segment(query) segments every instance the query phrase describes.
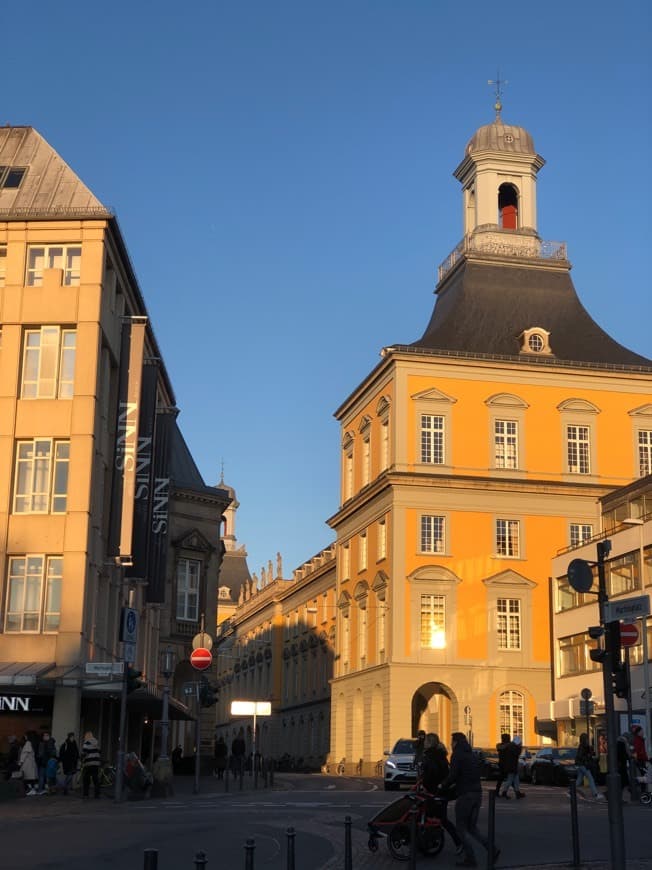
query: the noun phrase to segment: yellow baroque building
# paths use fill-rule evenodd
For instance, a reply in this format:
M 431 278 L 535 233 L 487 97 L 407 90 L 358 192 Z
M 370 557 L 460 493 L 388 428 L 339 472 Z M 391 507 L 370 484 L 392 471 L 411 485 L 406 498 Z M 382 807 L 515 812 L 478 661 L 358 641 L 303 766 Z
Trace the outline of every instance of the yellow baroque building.
M 337 647 L 331 699 L 331 757 L 363 762 L 369 773 L 395 739 L 416 735 L 417 730 L 436 731 L 448 744 L 452 730 L 467 731 L 477 746 L 495 745 L 501 732 L 522 735 L 525 743 L 541 742 L 542 728 L 537 729 L 537 706 L 551 700 L 550 572 L 553 553 L 592 536 L 598 498 L 650 471 L 652 439 L 648 410 L 652 362 L 619 345 L 592 320 L 575 293 L 565 243 L 542 241 L 537 230 L 536 181 L 543 163 L 527 130 L 504 123 L 498 111 L 495 121 L 474 133 L 454 174 L 461 184 L 463 240 L 440 266 L 434 312 L 420 340 L 383 348 L 380 362 L 335 412 L 341 427 L 341 505 L 329 522 L 336 534 Z

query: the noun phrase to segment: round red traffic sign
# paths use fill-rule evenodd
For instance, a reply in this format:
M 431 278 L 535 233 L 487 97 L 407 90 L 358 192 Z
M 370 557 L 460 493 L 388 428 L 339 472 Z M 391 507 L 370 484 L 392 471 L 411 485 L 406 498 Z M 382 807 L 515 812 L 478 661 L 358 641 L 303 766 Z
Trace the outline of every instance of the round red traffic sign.
M 192 651 L 190 658 L 190 662 L 193 668 L 201 671 L 209 668 L 212 663 L 212 654 L 207 648 L 200 647 Z
M 621 623 L 620 628 L 620 634 L 621 646 L 628 647 L 635 645 L 638 642 L 639 636 L 638 626 L 634 623 Z

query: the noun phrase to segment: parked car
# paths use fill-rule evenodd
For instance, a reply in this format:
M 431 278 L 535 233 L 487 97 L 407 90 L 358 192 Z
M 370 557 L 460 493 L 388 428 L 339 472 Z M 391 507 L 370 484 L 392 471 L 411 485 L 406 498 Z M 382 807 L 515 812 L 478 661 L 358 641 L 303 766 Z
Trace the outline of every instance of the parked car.
M 523 747 L 518 762 L 518 773 L 520 781 L 523 782 L 530 781 L 531 777 L 531 768 L 532 762 L 538 751 L 545 747 Z
M 473 753 L 480 765 L 481 771 L 481 777 L 488 780 L 492 779 L 496 781 L 499 777 L 499 762 L 497 749 L 483 748 L 473 747 Z
M 561 748 L 545 747 L 538 750 L 531 761 L 529 779 L 534 784 L 543 784 L 565 786 L 577 775 L 577 768 L 575 762 L 576 749 L 572 748 Z
M 384 790 L 397 790 L 402 785 L 412 785 L 416 783 L 418 774 L 415 763 L 415 751 L 416 741 L 412 739 L 398 739 L 392 750 L 387 750 L 383 753 L 387 756 L 384 763 Z

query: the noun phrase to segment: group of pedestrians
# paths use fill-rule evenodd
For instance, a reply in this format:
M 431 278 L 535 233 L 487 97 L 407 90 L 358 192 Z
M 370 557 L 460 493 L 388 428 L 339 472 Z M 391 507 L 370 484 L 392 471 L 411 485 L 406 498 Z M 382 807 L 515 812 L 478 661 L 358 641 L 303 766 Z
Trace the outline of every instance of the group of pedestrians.
M 20 741 L 14 736 L 9 738 L 9 752 L 7 762 L 7 778 L 22 780 L 26 796 L 31 797 L 57 793 L 61 789 L 66 796 L 71 789 L 73 780 L 81 760 L 82 768 L 82 793 L 84 797 L 89 795 L 91 781 L 94 786 L 95 797 L 100 797 L 99 772 L 101 762 L 98 742 L 90 731 L 85 734 L 80 752 L 74 733 L 70 731 L 57 751 L 56 741 L 47 730 L 40 734 L 28 730 Z M 60 767 L 64 778 L 59 779 L 59 768 Z
M 516 798 L 520 799 L 525 797 L 525 793 L 520 790 L 519 765 L 519 760 L 522 748 L 520 735 L 515 735 L 512 739 L 508 733 L 502 733 L 501 742 L 497 744 L 498 758 L 498 778 L 495 789 L 496 795 L 508 800 L 510 799 L 508 791 L 512 789 Z

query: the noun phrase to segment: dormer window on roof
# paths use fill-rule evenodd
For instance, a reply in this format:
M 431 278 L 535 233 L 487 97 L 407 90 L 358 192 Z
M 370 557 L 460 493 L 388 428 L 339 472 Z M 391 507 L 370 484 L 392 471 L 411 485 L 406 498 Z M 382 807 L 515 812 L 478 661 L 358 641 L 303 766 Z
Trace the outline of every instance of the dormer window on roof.
M 26 167 L 18 167 L 0 166 L 0 189 L 18 189 L 27 171 Z
M 549 342 L 550 333 L 546 330 L 540 327 L 534 327 L 524 331 L 519 338 L 521 343 L 520 352 L 526 354 L 541 355 L 552 354 Z

